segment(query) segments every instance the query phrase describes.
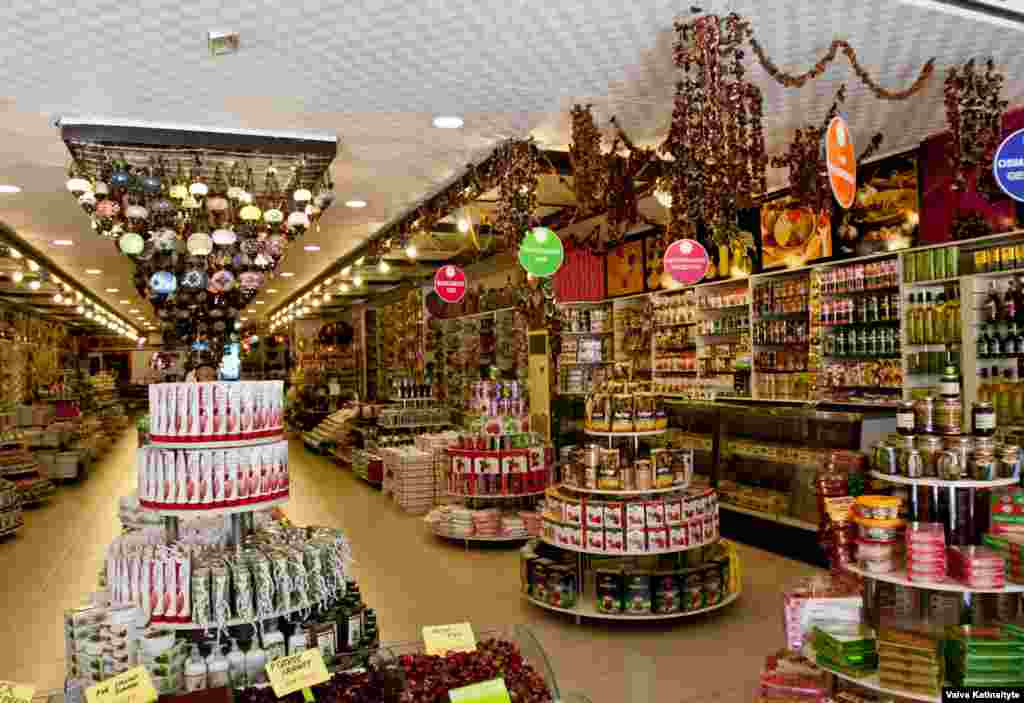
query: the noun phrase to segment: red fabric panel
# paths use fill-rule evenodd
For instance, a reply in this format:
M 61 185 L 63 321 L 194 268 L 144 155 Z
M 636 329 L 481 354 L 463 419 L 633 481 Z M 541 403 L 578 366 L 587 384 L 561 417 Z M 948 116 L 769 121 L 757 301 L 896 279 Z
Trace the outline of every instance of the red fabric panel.
M 948 242 L 951 238 L 950 227 L 958 212 L 970 213 L 975 212 L 985 217 L 997 232 L 1006 229 L 1008 218 L 1015 218 L 1015 203 L 1007 197 L 1001 196 L 990 202 L 974 190 L 974 183 L 969 181 L 967 191 L 951 191 L 953 177 L 946 149 L 951 137 L 950 133 L 944 132 L 924 140 L 920 148 L 919 171 L 922 187 L 922 204 L 918 244 L 924 245 Z M 1024 126 L 1024 107 L 1005 112 L 1003 138 Z
M 555 294 L 557 302 L 599 301 L 605 298 L 604 258 L 593 254 L 584 248 L 566 250 L 563 265 L 555 275 L 554 286 Z

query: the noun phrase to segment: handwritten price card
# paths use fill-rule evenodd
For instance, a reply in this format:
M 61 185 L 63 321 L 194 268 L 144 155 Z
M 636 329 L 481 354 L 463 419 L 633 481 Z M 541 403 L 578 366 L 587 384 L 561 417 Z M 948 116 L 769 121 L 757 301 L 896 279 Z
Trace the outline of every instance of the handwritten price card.
M 471 652 L 476 650 L 476 642 L 471 625 L 467 622 L 445 625 L 424 627 L 422 631 L 426 654 L 443 656 L 449 652 Z
M 139 666 L 85 689 L 87 703 L 151 703 L 157 700 L 158 696 L 148 672 L 144 667 Z
M 277 658 L 265 666 L 274 693 L 279 699 L 298 690 L 306 689 L 329 680 L 329 675 L 319 648 L 312 648 L 297 654 Z
M 11 681 L 6 681 L 0 680 L 0 703 L 30 703 L 35 693 L 35 687 L 21 684 Z

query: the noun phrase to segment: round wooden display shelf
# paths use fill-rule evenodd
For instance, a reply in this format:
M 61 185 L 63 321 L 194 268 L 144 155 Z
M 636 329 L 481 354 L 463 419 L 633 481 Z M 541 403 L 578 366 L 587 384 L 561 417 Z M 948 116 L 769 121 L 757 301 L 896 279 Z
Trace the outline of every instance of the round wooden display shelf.
M 272 507 L 286 503 L 289 499 L 288 494 L 270 500 L 236 506 L 218 507 L 197 505 L 193 508 L 175 508 L 153 507 L 140 503 L 141 507 L 146 510 L 167 517 L 179 517 L 229 515 L 252 512 Z
M 615 496 L 638 496 L 662 494 L 688 490 L 688 486 L 675 486 L 668 488 L 658 488 L 643 490 L 605 490 L 579 487 L 563 483 L 557 486 L 557 488 L 580 493 Z
M 211 442 L 195 442 L 151 441 L 149 446 L 154 448 L 171 449 L 218 449 L 241 448 L 265 445 L 285 440 L 284 433 L 278 433 L 271 436 L 244 440 L 230 440 Z
M 871 477 L 902 485 L 937 487 L 966 488 L 997 488 L 1017 485 L 1020 479 L 1012 478 L 1002 478 L 989 481 L 967 480 L 958 480 L 952 481 L 936 478 L 913 478 L 897 475 L 891 475 L 871 470 Z
M 507 499 L 529 497 L 544 495 L 546 489 L 524 493 L 510 494 L 475 494 L 447 493 L 451 497 L 455 497 L 463 499 Z
M 602 431 L 597 431 L 586 429 L 585 433 L 590 436 L 607 437 L 634 437 L 655 436 L 663 434 L 668 430 L 663 429 L 644 431 L 622 432 Z
M 632 557 L 671 554 L 693 550 L 711 546 L 717 542 L 719 538 L 706 542 L 700 544 L 654 551 L 613 553 L 604 551 L 599 551 L 564 545 L 551 541 L 540 536 L 541 541 L 554 547 L 568 551 L 592 555 L 618 557 Z
M 581 596 L 580 600 L 575 608 L 561 608 L 533 598 L 528 595 L 524 596 L 528 601 L 537 606 L 545 609 L 584 618 L 611 620 L 644 621 L 675 619 L 693 616 L 713 611 L 725 607 L 739 598 L 741 591 L 729 595 L 719 603 L 696 610 L 682 612 L 658 614 L 641 614 L 607 613 L 597 610 L 594 600 L 589 595 Z
M 430 531 L 435 535 L 442 538 L 456 541 L 471 542 L 524 542 L 532 539 L 532 535 L 518 536 L 488 536 L 468 535 L 470 536 L 457 535 L 441 530 L 436 529 L 431 526 Z

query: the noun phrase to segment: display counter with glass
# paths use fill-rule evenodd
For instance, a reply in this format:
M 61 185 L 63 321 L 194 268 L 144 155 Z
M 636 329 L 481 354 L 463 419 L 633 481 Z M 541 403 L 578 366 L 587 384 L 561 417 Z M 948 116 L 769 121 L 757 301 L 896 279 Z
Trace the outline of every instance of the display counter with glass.
M 816 473 L 838 452 L 852 463 L 865 461 L 861 452 L 863 415 L 853 413 L 826 412 L 799 407 L 748 406 L 730 402 L 702 403 L 692 401 L 666 400 L 669 423 L 667 440 L 671 445 L 692 449 L 694 453 L 694 472 L 696 476 L 705 475 L 718 492 L 724 535 L 742 536 L 742 541 L 748 541 L 816 563 L 822 559 L 813 539 L 821 518 L 815 488 Z

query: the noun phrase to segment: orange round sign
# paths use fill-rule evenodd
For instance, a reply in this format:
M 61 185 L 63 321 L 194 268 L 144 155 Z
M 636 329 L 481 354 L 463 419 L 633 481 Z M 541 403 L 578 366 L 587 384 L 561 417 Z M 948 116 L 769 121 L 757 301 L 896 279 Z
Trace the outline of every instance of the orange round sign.
M 833 194 L 842 208 L 849 209 L 854 202 L 856 194 L 856 163 L 853 144 L 846 122 L 843 118 L 836 115 L 829 124 L 826 136 L 826 162 L 829 181 Z

